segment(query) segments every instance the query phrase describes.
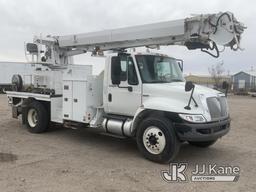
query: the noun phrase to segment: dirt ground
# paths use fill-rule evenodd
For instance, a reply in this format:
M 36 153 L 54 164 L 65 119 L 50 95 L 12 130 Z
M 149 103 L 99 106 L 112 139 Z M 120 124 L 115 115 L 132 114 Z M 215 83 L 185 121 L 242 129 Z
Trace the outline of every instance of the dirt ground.
M 31 134 L 22 126 L 20 120 L 11 119 L 11 111 L 7 104 L 7 100 L 5 95 L 0 95 L 0 192 L 63 192 L 68 191 L 72 192 L 99 191 L 113 192 L 120 191 L 150 191 L 154 192 L 163 191 L 196 191 L 219 192 L 230 191 L 234 192 L 239 191 L 253 192 L 256 188 L 256 159 L 256 98 L 241 96 L 231 96 L 229 99 L 230 109 L 232 120 L 232 128 L 228 135 L 219 140 L 216 144 L 207 149 L 196 148 L 187 144 L 182 145 L 179 155 L 175 162 L 188 162 L 190 173 L 196 163 L 212 163 L 220 165 L 227 165 L 240 166 L 241 172 L 238 182 L 220 182 L 210 183 L 206 182 L 168 183 L 162 180 L 160 174 L 161 170 L 168 170 L 170 165 L 162 165 L 151 162 L 143 158 L 138 151 L 135 142 L 130 139 L 119 139 L 106 136 L 87 130 L 75 130 L 59 127 L 52 128 L 49 132 L 42 134 Z

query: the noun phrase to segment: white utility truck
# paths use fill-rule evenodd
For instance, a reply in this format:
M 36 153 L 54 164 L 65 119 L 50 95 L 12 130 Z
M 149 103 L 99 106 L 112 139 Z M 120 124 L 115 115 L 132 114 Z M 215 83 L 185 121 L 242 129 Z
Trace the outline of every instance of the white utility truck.
M 99 128 L 111 135 L 136 138 L 138 148 L 145 157 L 153 161 L 163 163 L 172 161 L 179 150 L 180 144 L 186 141 L 196 146 L 207 147 L 228 132 L 230 128 L 230 120 L 226 98 L 224 93 L 185 81 L 182 74 L 183 61 L 162 54 L 127 52 L 129 48 L 143 47 L 154 49 L 160 46 L 177 45 L 185 46 L 190 50 L 199 49 L 215 57 L 220 56 L 218 46 L 229 47 L 235 51 L 240 49 L 241 35 L 246 27 L 229 12 L 214 14 L 198 15 L 184 19 L 97 32 L 63 36 L 35 37 L 33 43 L 26 43 L 26 58 L 31 59 L 29 63 L 38 65 L 33 73 L 33 85 L 23 85 L 21 77 L 17 74 L 13 76 L 13 91 L 7 92 L 8 100 L 15 118 L 22 114 L 22 121 L 31 133 L 40 133 L 46 131 L 50 123 L 59 123 L 69 127 Z M 106 57 L 105 70 L 98 75 L 92 75 L 92 66 L 73 65 L 73 56 L 91 51 L 92 56 Z

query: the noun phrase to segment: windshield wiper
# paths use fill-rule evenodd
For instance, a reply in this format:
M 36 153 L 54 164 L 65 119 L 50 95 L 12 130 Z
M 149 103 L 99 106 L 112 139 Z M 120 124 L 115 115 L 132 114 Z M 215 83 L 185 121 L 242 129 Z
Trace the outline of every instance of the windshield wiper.
M 155 81 L 146 82 L 149 83 L 170 83 L 170 81 L 159 80 L 155 80 Z
M 179 79 L 173 79 L 170 81 L 175 82 L 183 82 L 183 80 Z

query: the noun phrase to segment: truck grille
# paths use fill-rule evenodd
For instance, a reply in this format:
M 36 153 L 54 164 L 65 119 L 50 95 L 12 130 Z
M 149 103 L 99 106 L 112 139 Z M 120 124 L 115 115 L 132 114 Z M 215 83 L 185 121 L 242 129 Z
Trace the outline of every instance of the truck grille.
M 226 97 L 209 97 L 211 98 L 207 98 L 207 103 L 210 114 L 212 119 L 219 119 L 224 118 L 228 116 L 227 105 Z

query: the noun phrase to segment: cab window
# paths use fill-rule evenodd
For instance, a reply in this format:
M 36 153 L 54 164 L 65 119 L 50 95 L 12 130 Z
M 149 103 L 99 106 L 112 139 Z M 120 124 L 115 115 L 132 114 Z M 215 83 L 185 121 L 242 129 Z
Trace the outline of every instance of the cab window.
M 134 63 L 132 57 L 128 56 L 120 56 L 120 70 L 119 68 L 120 74 L 120 81 L 122 82 L 126 82 L 130 85 L 138 85 L 138 79 Z M 116 58 L 118 58 L 117 56 Z

